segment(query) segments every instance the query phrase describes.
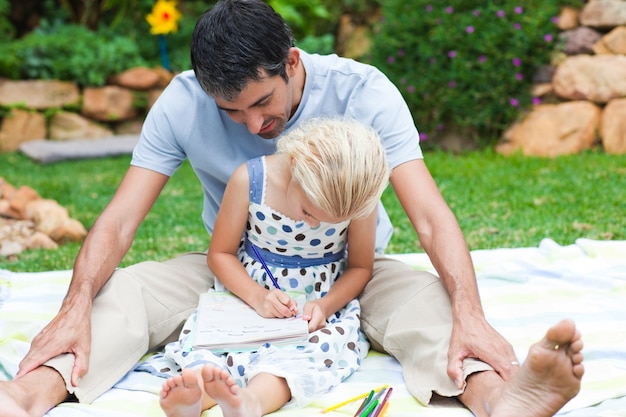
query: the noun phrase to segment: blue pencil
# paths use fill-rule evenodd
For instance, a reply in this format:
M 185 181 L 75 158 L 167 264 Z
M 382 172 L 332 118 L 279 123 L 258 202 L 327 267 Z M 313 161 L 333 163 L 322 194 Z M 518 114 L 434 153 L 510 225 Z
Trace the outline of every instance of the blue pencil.
M 258 259 L 262 265 L 267 274 L 271 280 L 276 289 L 282 290 L 281 289 L 277 281 L 271 272 L 268 266 L 262 257 L 254 244 L 251 245 L 251 246 Z

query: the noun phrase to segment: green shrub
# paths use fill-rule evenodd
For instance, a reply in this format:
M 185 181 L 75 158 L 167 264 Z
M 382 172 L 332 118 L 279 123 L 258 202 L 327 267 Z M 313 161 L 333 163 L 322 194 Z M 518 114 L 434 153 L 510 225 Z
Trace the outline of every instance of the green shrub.
M 370 61 L 385 72 L 398 87 L 409 104 L 423 140 L 436 138 L 439 131 L 453 129 L 480 145 L 491 145 L 515 119 L 539 99 L 531 97 L 530 86 L 538 67 L 549 64 L 551 55 L 555 49 L 558 31 L 555 20 L 566 0 L 539 0 L 480 2 L 469 0 L 450 0 L 443 2 L 432 0 L 387 0 L 382 2 L 384 19 L 378 24 Z M 580 6 L 582 2 L 572 0 L 567 3 Z
M 13 36 L 15 31 L 8 17 L 10 13 L 10 2 L 7 0 L 0 0 L 0 39 L 9 39 Z
M 85 86 L 97 86 L 104 85 L 107 77 L 138 65 L 143 65 L 145 61 L 141 57 L 135 42 L 124 36 L 91 31 L 83 26 L 68 24 L 54 27 L 42 27 L 20 39 L 0 45 L 0 76 L 15 79 L 55 79 L 73 81 Z

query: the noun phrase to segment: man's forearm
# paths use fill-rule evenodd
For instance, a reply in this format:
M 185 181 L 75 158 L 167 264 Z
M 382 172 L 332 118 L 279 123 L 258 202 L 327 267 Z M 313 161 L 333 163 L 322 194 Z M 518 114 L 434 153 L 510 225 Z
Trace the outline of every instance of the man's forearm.
M 90 303 L 108 280 L 129 249 L 139 226 L 156 200 L 160 192 L 168 180 L 167 176 L 149 170 L 131 166 L 111 201 L 98 218 L 88 234 L 80 250 L 75 263 L 73 276 L 64 305 L 79 305 L 86 302 Z
M 451 217 L 443 220 L 425 236 L 420 235 L 420 241 L 442 281 L 450 296 L 453 310 L 454 317 L 467 314 L 484 316 L 477 285 L 474 267 L 470 254 L 460 228 L 456 220 L 450 211 Z
M 69 307 L 87 312 L 90 311 L 92 301 L 108 280 L 127 252 L 132 242 L 132 238 L 128 241 L 123 241 L 120 237 L 121 233 L 114 228 L 101 225 L 97 222 L 87 236 L 80 250 L 75 262 L 72 279 L 62 307 Z
M 463 235 L 456 218 L 439 191 L 423 160 L 413 160 L 397 166 L 392 172 L 391 181 L 397 196 L 418 235 L 422 246 L 428 255 L 450 296 L 453 308 L 454 317 L 458 318 L 465 314 L 484 316 L 478 292 L 473 264 Z

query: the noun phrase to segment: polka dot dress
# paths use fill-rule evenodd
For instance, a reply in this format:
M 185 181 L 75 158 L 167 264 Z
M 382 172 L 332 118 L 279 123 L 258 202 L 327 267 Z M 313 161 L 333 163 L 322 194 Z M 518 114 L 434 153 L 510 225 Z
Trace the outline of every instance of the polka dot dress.
M 205 363 L 211 363 L 228 370 L 240 386 L 245 387 L 250 379 L 260 373 L 269 373 L 285 378 L 291 390 L 292 398 L 285 407 L 304 407 L 317 397 L 340 383 L 357 369 L 370 348 L 359 327 L 360 306 L 358 300 L 353 300 L 342 309 L 327 319 L 326 327 L 310 334 L 307 343 L 277 347 L 267 343 L 254 352 L 233 352 L 226 354 L 217 354 L 207 350 L 191 351 L 184 349 L 190 331 L 193 327 L 196 317 L 195 313 L 190 317 L 184 327 L 179 341 L 168 344 L 163 355 L 155 355 L 138 368 L 162 376 L 172 376 L 183 368 L 200 366 Z M 283 290 L 305 292 L 308 301 L 324 296 L 345 268 L 345 252 L 348 222 L 336 224 L 323 223 L 313 228 L 304 222 L 294 220 L 275 211 L 264 204 L 265 179 L 264 157 L 248 162 L 250 178 L 250 205 L 247 231 L 239 250 L 239 258 L 253 280 L 268 288 L 274 287 L 251 247 L 255 244 Z M 216 281 L 216 291 L 224 288 Z

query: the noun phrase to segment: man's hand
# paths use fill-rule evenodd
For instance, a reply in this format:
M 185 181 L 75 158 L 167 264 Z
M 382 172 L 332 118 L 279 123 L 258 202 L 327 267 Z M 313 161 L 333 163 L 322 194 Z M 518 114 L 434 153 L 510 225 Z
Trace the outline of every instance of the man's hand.
M 450 377 L 461 390 L 464 385 L 464 375 L 462 367 L 464 358 L 476 358 L 490 365 L 504 380 L 508 380 L 520 367 L 511 363 L 517 361 L 514 351 L 510 343 L 491 326 L 482 315 L 461 318 L 463 321 L 458 320 L 454 321 L 448 355 L 448 365 L 447 372 Z
M 71 385 L 77 387 L 81 379 L 87 372 L 88 368 L 91 344 L 91 316 L 90 311 L 78 311 L 62 307 L 58 314 L 51 321 L 33 340 L 29 351 L 19 365 L 18 378 L 37 368 L 50 359 L 64 353 L 70 353 L 75 356 L 75 360 L 71 375 Z

